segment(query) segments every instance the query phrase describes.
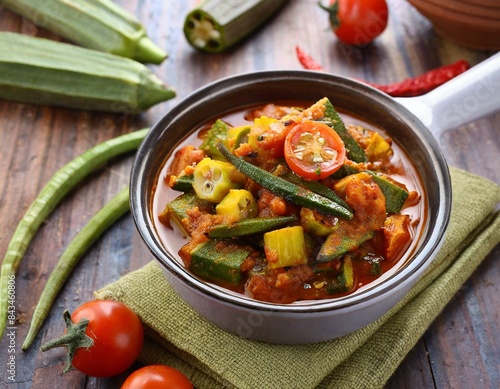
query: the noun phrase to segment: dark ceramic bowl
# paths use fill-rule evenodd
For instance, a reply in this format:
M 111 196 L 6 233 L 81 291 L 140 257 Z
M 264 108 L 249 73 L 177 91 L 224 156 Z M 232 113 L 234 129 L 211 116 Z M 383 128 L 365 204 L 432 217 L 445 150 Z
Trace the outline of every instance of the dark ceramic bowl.
M 446 162 L 433 135 L 411 112 L 393 99 L 361 83 L 333 75 L 307 71 L 269 71 L 241 75 L 221 80 L 206 86 L 187 97 L 167 113 L 151 130 L 138 151 L 131 175 L 131 208 L 136 225 L 144 241 L 164 269 L 166 277 L 180 296 L 198 313 L 221 328 L 252 339 L 280 343 L 302 343 L 323 341 L 344 335 L 358 329 L 379 318 L 397 303 L 410 289 L 433 260 L 442 242 L 450 215 L 451 199 L 451 185 Z M 290 100 L 315 102 L 326 95 L 338 109 L 353 112 L 383 128 L 410 156 L 420 173 L 425 190 L 428 212 L 421 236 L 413 251 L 413 255 L 395 273 L 361 292 L 335 299 L 308 301 L 286 305 L 267 303 L 227 291 L 199 279 L 187 270 L 175 252 L 170 252 L 164 247 L 156 230 L 151 208 L 153 193 L 161 169 L 172 151 L 189 133 L 208 121 L 235 109 L 276 101 Z

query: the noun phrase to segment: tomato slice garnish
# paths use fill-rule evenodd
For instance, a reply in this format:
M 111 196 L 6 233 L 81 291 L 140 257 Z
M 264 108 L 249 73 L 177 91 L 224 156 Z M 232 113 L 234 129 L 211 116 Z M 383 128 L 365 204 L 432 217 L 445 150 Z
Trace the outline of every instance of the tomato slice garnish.
M 343 165 L 346 154 L 344 143 L 337 133 L 330 127 L 324 123 L 309 121 L 305 121 L 300 123 L 295 124 L 286 137 L 284 148 L 285 158 L 288 165 L 296 174 L 306 179 L 313 180 L 319 180 L 327 177 L 335 172 Z

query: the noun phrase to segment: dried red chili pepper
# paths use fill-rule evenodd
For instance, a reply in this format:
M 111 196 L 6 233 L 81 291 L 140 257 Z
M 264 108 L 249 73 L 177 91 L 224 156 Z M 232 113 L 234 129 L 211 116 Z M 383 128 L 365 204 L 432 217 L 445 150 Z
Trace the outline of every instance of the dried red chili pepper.
M 392 84 L 384 85 L 369 83 L 368 84 L 394 97 L 410 97 L 422 95 L 434 89 L 469 69 L 470 65 L 464 60 L 459 60 L 452 64 L 443 66 L 429 71 L 421 75 Z
M 299 61 L 305 69 L 312 70 L 324 70 L 322 66 L 317 63 L 311 56 L 304 51 L 298 46 L 296 46 L 296 53 L 299 60 Z
M 429 71 L 421 75 L 403 80 L 403 81 L 385 85 L 372 83 L 360 80 L 394 97 L 410 97 L 422 95 L 434 89 L 469 69 L 470 67 L 469 63 L 464 60 L 459 60 L 452 64 L 443 66 Z M 300 62 L 305 69 L 318 70 L 324 70 L 314 59 L 300 48 L 296 46 L 296 52 Z

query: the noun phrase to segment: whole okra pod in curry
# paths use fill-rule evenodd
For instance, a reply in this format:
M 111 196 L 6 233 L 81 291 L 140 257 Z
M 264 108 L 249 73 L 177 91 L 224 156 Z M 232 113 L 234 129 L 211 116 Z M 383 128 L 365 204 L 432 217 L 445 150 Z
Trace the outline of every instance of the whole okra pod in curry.
M 174 97 L 176 92 L 160 80 L 144 65 L 131 59 L 55 41 L 14 33 L 0 32 L 0 99 L 29 103 L 62 106 L 80 109 L 127 113 L 137 113 L 145 110 L 156 104 Z
M 240 41 L 251 33 L 266 21 L 285 4 L 288 0 L 204 0 L 186 16 L 184 24 L 184 33 L 188 42 L 197 49 L 202 51 L 215 53 L 224 51 Z
M 110 0 L 0 0 L 0 4 L 12 11 L 30 20 L 35 24 L 53 32 L 81 46 L 134 59 L 138 61 L 159 64 L 167 57 L 167 53 L 153 43 L 147 35 L 145 28 L 136 17 Z

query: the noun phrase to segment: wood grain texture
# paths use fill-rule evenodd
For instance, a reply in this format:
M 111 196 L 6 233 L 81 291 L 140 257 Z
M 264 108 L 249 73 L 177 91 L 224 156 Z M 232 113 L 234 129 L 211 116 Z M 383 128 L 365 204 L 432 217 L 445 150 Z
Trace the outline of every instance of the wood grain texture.
M 163 114 L 195 89 L 226 76 L 258 70 L 302 69 L 295 56 L 295 45 L 301 46 L 330 72 L 379 83 L 395 82 L 462 58 L 474 65 L 492 53 L 469 50 L 450 43 L 435 33 L 430 23 L 405 1 L 390 0 L 390 23 L 383 35 L 371 45 L 359 50 L 339 44 L 329 30 L 326 14 L 316 6 L 316 0 L 292 0 L 273 20 L 228 53 L 208 55 L 194 51 L 187 43 L 182 33 L 183 17 L 197 1 L 116 0 L 145 23 L 152 39 L 170 54 L 162 65 L 150 67 L 158 77 L 177 89 L 177 98 L 158 105 L 139 116 L 89 112 L 0 101 L 0 239 L 0 256 L 4 254 L 17 224 L 36 195 L 59 168 L 89 148 L 107 139 L 154 124 Z M 111 161 L 94 173 L 67 196 L 40 229 L 23 259 L 16 278 L 16 305 L 18 321 L 15 336 L 16 382 L 9 381 L 7 372 L 8 340 L 4 337 L 0 344 L 0 383 L 7 388 L 119 388 L 126 374 L 110 379 L 88 378 L 76 371 L 60 376 L 65 353 L 63 349 L 42 353 L 37 349 L 42 342 L 57 336 L 63 331 L 62 310 L 72 310 L 93 297 L 91 292 L 148 263 L 152 258 L 136 231 L 130 215 L 124 217 L 97 242 L 77 267 L 59 296 L 35 343 L 29 351 L 23 353 L 20 348 L 27 331 L 33 308 L 57 259 L 74 235 L 97 210 L 127 184 L 133 159 L 131 155 Z M 496 248 L 437 319 L 387 383 L 387 388 L 492 388 L 500 382 L 498 363 L 500 359 L 500 248 Z M 450 164 L 487 177 L 500 184 L 500 112 L 442 135 L 440 142 Z M 57 36 L 0 7 L 0 31 L 11 31 L 60 40 Z

